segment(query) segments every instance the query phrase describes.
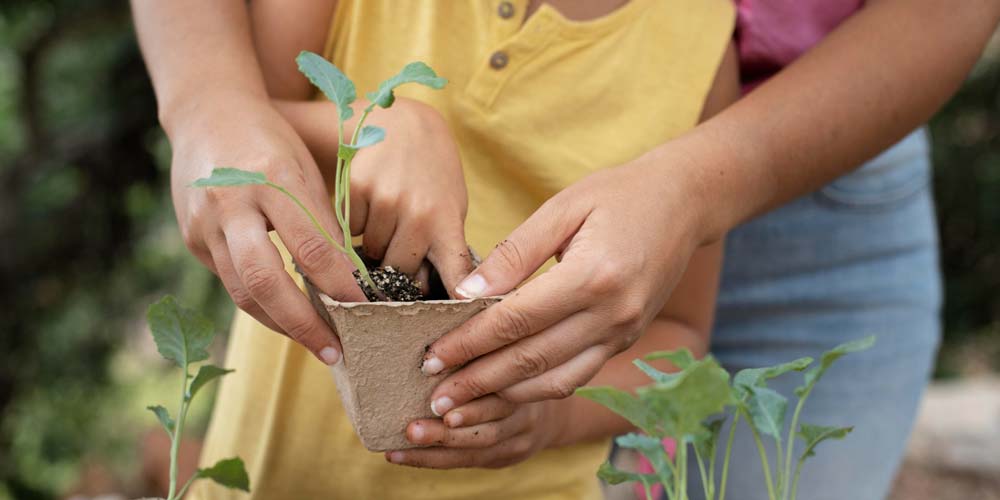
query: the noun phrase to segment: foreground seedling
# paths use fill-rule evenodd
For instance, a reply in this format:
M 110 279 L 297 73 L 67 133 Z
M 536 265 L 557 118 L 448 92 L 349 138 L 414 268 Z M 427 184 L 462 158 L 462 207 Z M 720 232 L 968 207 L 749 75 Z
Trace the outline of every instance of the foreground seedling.
M 765 485 L 770 500 L 793 500 L 797 498 L 798 483 L 804 461 L 815 454 L 816 446 L 825 440 L 845 438 L 853 427 L 826 427 L 799 422 L 802 409 L 815 386 L 833 363 L 846 354 L 866 350 L 874 344 L 873 336 L 840 345 L 824 353 L 816 365 L 807 357 L 770 367 L 741 370 L 733 378 L 711 355 L 697 361 L 688 350 L 656 352 L 646 356 L 646 360 L 666 359 L 680 370 L 674 373 L 661 372 L 642 360 L 635 360 L 636 366 L 652 379 L 653 384 L 637 389 L 636 395 L 610 387 L 586 387 L 578 389 L 577 393 L 614 411 L 642 430 L 644 434 L 632 433 L 615 439 L 618 446 L 637 450 L 651 462 L 655 473 L 643 474 L 620 470 L 607 463 L 600 468 L 597 475 L 609 483 L 638 482 L 645 488 L 647 498 L 652 498 L 652 485 L 661 484 L 670 500 L 688 500 L 688 454 L 694 452 L 705 498 L 709 500 L 724 500 L 732 446 L 736 428 L 740 421 L 746 422 L 754 438 L 762 464 Z M 803 372 L 803 384 L 794 391 L 797 399 L 787 435 L 784 426 L 789 403 L 786 397 L 767 386 L 769 380 L 792 371 Z M 731 413 L 733 417 L 721 456 L 721 472 L 716 476 L 723 425 Z M 675 460 L 668 456 L 662 444 L 664 438 L 672 439 L 678 444 Z M 768 454 L 764 439 L 775 441 L 773 463 Z M 803 451 L 797 456 L 793 455 L 795 439 L 803 441 Z

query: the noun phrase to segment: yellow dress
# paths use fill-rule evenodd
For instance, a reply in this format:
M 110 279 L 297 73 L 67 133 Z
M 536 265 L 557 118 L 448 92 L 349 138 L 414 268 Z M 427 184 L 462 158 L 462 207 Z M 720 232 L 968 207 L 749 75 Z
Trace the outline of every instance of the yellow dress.
M 467 0 L 339 0 L 325 54 L 358 84 L 359 93 L 371 90 L 410 61 L 423 60 L 450 81 L 440 92 L 413 85 L 401 87 L 398 94 L 429 103 L 446 116 L 460 148 L 470 198 L 467 233 L 470 244 L 483 256 L 547 198 L 590 172 L 623 163 L 695 126 L 733 27 L 734 13 L 729 0 L 633 0 L 608 15 L 592 21 L 572 22 L 545 4 L 522 24 L 526 0 Z M 206 463 L 238 454 L 246 461 L 253 491 L 250 496 L 225 490 L 203 480 L 191 497 L 208 500 L 244 498 L 283 500 L 302 499 L 600 499 L 595 472 L 608 453 L 608 440 L 544 451 L 519 464 L 500 470 L 466 469 L 443 471 L 394 466 L 361 446 L 342 410 L 331 373 L 303 348 L 274 333 L 240 311 L 233 326 L 226 364 L 237 372 L 223 380 L 201 459 Z

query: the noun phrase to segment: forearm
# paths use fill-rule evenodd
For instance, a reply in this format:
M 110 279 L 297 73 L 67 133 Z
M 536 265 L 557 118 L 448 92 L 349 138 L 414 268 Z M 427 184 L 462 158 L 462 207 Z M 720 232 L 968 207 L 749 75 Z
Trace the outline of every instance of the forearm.
M 131 0 L 136 30 L 157 97 L 161 122 L 169 134 L 176 123 L 186 117 L 196 115 L 200 104 L 220 97 L 233 98 L 245 97 L 266 99 L 267 95 L 252 44 L 246 4 L 243 0 L 214 0 L 207 2 L 195 0 Z
M 706 355 L 708 348 L 707 334 L 681 322 L 665 319 L 656 319 L 644 334 L 632 347 L 609 360 L 602 369 L 588 385 L 595 386 L 611 386 L 630 391 L 651 383 L 650 379 L 632 364 L 633 360 L 655 351 L 679 349 L 686 346 L 698 358 Z M 562 431 L 553 443 L 552 448 L 620 435 L 636 429 L 625 419 L 597 403 L 578 396 L 573 397 L 551 402 L 563 406 L 560 413 L 573 417 L 565 420 L 561 427 Z M 650 361 L 653 366 L 666 371 L 674 371 L 666 360 Z
M 707 218 L 698 222 L 704 229 L 705 241 L 711 241 L 741 222 L 815 189 L 860 165 L 922 124 L 955 92 L 979 56 L 1000 18 L 1000 2 L 993 0 L 950 1 L 946 0 L 875 0 L 829 35 L 822 43 L 729 108 L 682 137 L 660 148 L 666 162 L 676 164 L 676 175 L 686 177 L 701 206 L 712 207 Z

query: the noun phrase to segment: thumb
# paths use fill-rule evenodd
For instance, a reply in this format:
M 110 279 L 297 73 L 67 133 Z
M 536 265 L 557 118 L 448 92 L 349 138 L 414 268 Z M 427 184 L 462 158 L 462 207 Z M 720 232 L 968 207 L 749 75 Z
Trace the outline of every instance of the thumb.
M 456 296 L 468 298 L 502 295 L 509 292 L 539 269 L 548 259 L 556 254 L 581 226 L 585 216 L 566 209 L 565 203 L 556 203 L 557 197 L 549 200 L 494 248 L 480 266 L 455 287 Z

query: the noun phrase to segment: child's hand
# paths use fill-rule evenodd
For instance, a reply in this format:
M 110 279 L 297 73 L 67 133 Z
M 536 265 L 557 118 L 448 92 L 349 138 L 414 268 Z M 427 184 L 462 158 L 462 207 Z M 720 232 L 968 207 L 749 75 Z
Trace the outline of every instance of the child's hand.
M 449 292 L 472 270 L 472 260 L 464 237 L 464 222 L 467 211 L 467 194 L 458 150 L 447 124 L 436 110 L 419 102 L 399 98 L 391 109 L 374 112 L 368 122 L 387 128 L 386 141 L 359 153 L 353 162 L 351 176 L 351 232 L 363 235 L 363 253 L 412 277 L 417 273 L 426 257 L 436 268 Z
M 546 401 L 537 403 L 517 404 L 511 403 L 495 395 L 488 395 L 451 410 L 441 419 L 425 419 L 412 422 L 406 429 L 407 439 L 414 444 L 435 445 L 431 447 L 386 452 L 385 457 L 390 463 L 419 467 L 443 469 L 471 467 L 500 468 L 520 462 L 559 441 L 560 423 L 567 421 L 561 413 L 566 401 Z
M 350 227 L 353 235 L 363 235 L 363 254 L 385 265 L 390 265 L 411 276 L 417 274 L 425 258 L 434 264 L 449 292 L 473 269 L 464 235 L 464 221 L 467 210 L 467 196 L 458 149 L 442 116 L 431 107 L 413 100 L 398 98 L 390 109 L 376 108 L 365 123 L 386 128 L 386 141 L 362 150 L 353 160 L 351 172 L 351 208 Z M 337 134 L 336 106 L 327 102 L 296 102 L 276 101 L 277 106 L 304 139 L 317 161 L 331 193 L 337 159 Z M 345 134 L 353 132 L 355 120 L 346 123 Z M 360 109 L 368 103 L 360 101 L 354 105 Z

